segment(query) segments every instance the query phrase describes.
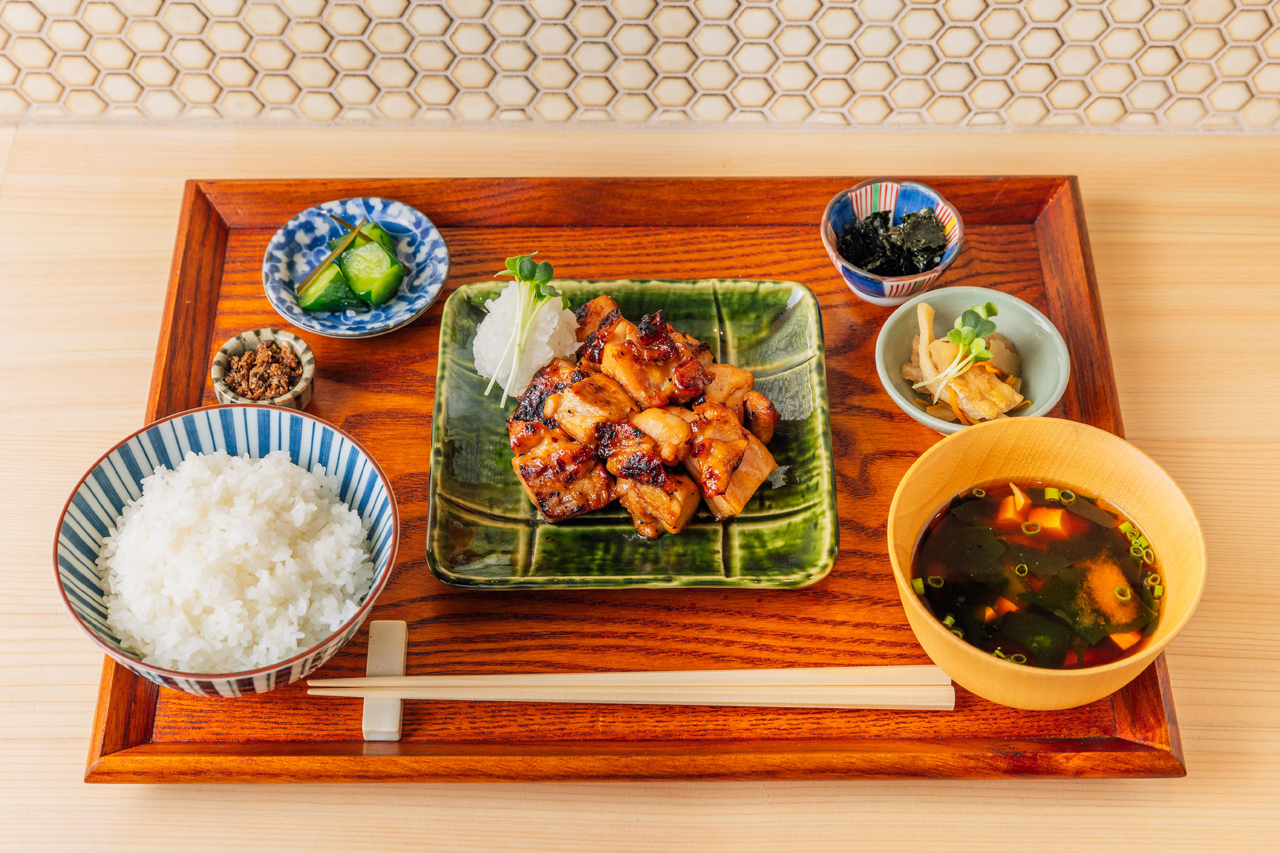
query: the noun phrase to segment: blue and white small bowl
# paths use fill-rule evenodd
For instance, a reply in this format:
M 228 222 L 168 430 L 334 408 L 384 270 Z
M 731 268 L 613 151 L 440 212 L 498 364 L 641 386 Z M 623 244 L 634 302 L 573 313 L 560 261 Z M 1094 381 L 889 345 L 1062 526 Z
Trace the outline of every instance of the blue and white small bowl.
M 262 693 L 302 679 L 321 666 L 359 630 L 388 581 L 395 562 L 398 543 L 398 510 L 389 480 L 368 452 L 344 432 L 304 413 L 263 405 L 210 406 L 169 417 L 143 428 L 108 451 L 76 485 L 59 518 L 53 553 L 56 581 L 63 600 L 74 620 L 106 654 L 133 672 L 161 686 L 203 696 L 233 697 Z M 116 525 L 126 502 L 141 497 L 140 481 L 159 467 L 174 468 L 185 456 L 221 449 L 232 455 L 260 458 L 275 450 L 287 450 L 293 462 L 308 469 L 320 464 L 340 479 L 339 495 L 369 526 L 369 541 L 375 572 L 370 590 L 354 616 L 320 644 L 273 665 L 243 672 L 220 674 L 196 674 L 173 671 L 147 664 L 122 646 L 107 624 L 102 581 L 95 564 L 108 531 Z
M 450 269 L 449 253 L 440 232 L 423 213 L 401 202 L 382 198 L 365 197 L 326 202 L 295 215 L 272 237 L 263 260 L 263 283 L 269 302 L 280 315 L 294 325 L 323 336 L 339 338 L 364 338 L 385 334 L 410 323 L 429 308 L 442 291 Z M 405 269 L 405 278 L 393 300 L 365 311 L 309 312 L 299 307 L 295 287 L 330 253 L 326 241 L 342 236 L 347 230 L 329 217 L 330 212 L 354 224 L 366 217 L 384 229 L 394 239 L 398 258 Z
M 829 256 L 851 290 L 862 299 L 878 306 L 895 307 L 932 286 L 959 254 L 963 240 L 964 226 L 959 212 L 934 189 L 918 182 L 881 179 L 866 180 L 852 188 L 838 193 L 827 205 L 820 224 L 821 238 Z M 919 212 L 924 209 L 932 209 L 944 227 L 947 243 L 941 261 L 936 267 L 920 274 L 896 277 L 884 277 L 860 269 L 841 256 L 836 248 L 836 232 L 850 226 L 853 221 L 881 211 L 892 211 L 891 224 L 898 224 L 906 214 Z

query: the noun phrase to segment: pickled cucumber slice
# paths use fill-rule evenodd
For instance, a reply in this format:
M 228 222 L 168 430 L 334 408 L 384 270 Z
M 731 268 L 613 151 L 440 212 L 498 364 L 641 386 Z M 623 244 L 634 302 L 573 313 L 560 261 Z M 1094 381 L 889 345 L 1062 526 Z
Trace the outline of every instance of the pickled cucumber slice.
M 370 242 L 361 246 L 350 248 L 340 256 L 339 263 L 351 289 L 357 296 L 374 305 L 380 305 L 392 299 L 404 278 L 404 269 L 379 242 Z
M 358 247 L 372 241 L 376 241 L 386 249 L 388 253 L 393 259 L 397 258 L 395 242 L 388 232 L 375 223 L 369 222 L 362 227 L 356 237 L 354 246 Z M 342 237 L 329 240 L 327 244 L 330 250 L 334 249 Z
M 368 310 L 368 305 L 353 292 L 338 264 L 334 263 L 327 266 L 298 297 L 298 306 L 307 311 L 333 311 L 352 310 L 361 311 Z

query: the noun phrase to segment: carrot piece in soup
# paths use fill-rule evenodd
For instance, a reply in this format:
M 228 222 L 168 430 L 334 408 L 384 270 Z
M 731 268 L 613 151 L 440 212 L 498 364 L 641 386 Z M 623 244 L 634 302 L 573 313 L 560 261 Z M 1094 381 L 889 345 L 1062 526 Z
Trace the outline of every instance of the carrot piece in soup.
M 1015 484 L 1010 481 L 1009 485 L 1011 489 L 1014 500 L 1015 509 L 1020 513 L 1024 513 L 1028 511 L 1032 504 L 1028 495 L 1024 492 Z
M 1015 529 L 1020 528 L 1021 524 L 1027 520 L 1027 511 L 1018 511 L 1014 495 L 1008 495 L 1001 501 L 996 518 L 996 526 L 1008 529 Z
M 1126 651 L 1135 645 L 1143 639 L 1142 631 L 1135 631 L 1111 634 L 1110 638 L 1122 651 Z
M 1074 526 L 1070 519 L 1070 514 L 1066 509 L 1037 506 L 1031 508 L 1026 520 L 1040 524 L 1040 530 L 1037 535 L 1047 540 L 1064 540 L 1069 538 Z
M 986 606 L 984 609 L 984 623 L 989 623 L 995 620 L 998 615 L 992 607 Z
M 996 599 L 994 606 L 994 611 L 997 616 L 1010 612 L 1018 610 L 1018 606 L 1002 596 Z

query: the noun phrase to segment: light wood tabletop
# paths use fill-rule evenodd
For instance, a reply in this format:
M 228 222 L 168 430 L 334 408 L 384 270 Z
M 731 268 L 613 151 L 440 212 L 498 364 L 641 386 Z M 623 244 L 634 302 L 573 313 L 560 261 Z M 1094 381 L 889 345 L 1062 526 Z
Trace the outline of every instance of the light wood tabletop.
M 894 850 L 1275 850 L 1280 842 L 1280 668 L 1275 630 L 1280 621 L 1280 513 L 1273 498 L 1280 477 L 1280 291 L 1280 137 L 729 132 L 561 132 L 35 126 L 0 129 L 0 394 L 0 849 L 367 850 Z M 48 554 L 57 513 L 75 481 L 101 452 L 142 423 L 183 184 L 187 178 L 285 177 L 1020 174 L 1079 174 L 1128 438 L 1169 470 L 1195 506 L 1209 546 L 1210 581 L 1198 614 L 1167 654 L 1188 769 L 1184 779 L 1088 781 L 745 782 L 376 786 L 90 786 L 81 782 L 102 657 L 65 615 L 52 581 Z

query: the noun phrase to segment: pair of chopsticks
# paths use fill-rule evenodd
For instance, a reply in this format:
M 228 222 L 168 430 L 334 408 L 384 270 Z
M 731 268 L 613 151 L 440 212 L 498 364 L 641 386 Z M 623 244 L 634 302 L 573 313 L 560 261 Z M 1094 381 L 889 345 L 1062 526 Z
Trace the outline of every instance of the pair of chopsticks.
M 619 672 L 446 676 L 394 676 L 308 680 L 308 695 L 346 698 L 418 700 L 610 704 L 633 704 L 853 709 L 954 710 L 954 690 L 949 679 L 937 666 L 867 666 L 808 668 L 660 672 Z

